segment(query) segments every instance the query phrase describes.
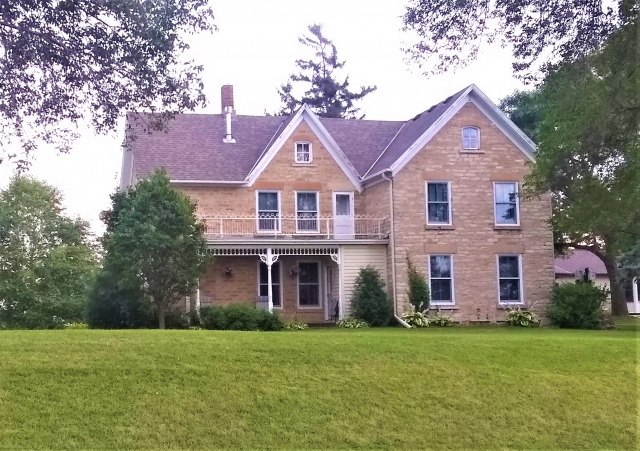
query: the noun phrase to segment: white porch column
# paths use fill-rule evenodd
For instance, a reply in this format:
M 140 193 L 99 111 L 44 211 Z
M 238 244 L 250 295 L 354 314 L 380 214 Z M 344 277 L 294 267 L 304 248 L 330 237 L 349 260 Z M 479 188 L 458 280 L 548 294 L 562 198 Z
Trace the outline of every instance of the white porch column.
M 343 269 L 341 263 L 341 247 L 336 249 L 338 253 L 331 253 L 330 256 L 332 260 L 337 264 L 338 268 L 338 316 L 337 320 L 343 319 L 344 313 L 344 304 L 343 300 L 344 296 L 343 277 Z
M 632 288 L 634 307 L 634 313 L 640 313 L 640 308 L 639 291 L 638 293 L 639 288 L 638 285 L 640 281 L 639 279 L 635 278 L 632 283 Z
M 272 313 L 273 307 L 273 298 L 272 275 L 272 265 L 278 260 L 279 256 L 278 254 L 273 254 L 270 247 L 266 249 L 266 254 L 260 255 L 260 259 L 267 265 L 267 270 L 268 302 L 268 311 Z

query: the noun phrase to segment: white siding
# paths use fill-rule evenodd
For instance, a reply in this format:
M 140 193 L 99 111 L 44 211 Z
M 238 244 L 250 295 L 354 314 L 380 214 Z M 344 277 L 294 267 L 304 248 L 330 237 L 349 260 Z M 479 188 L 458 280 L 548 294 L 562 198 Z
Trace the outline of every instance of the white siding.
M 359 273 L 360 269 L 370 265 L 377 269 L 386 285 L 387 282 L 387 245 L 343 245 L 341 249 L 342 257 L 341 273 L 342 279 L 342 296 L 344 307 L 343 314 L 345 317 L 350 315 L 350 307 L 355 281 Z

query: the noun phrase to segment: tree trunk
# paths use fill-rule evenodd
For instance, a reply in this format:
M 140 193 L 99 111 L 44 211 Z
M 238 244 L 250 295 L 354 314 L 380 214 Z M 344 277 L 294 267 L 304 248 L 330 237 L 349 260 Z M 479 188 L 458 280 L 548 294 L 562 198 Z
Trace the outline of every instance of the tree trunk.
M 608 257 L 603 259 L 610 282 L 611 298 L 611 312 L 613 316 L 626 316 L 629 314 L 623 288 L 618 279 L 618 269 L 616 263 Z
M 159 305 L 158 303 L 158 313 L 159 325 L 159 329 L 165 329 L 165 309 L 164 305 L 160 303 Z

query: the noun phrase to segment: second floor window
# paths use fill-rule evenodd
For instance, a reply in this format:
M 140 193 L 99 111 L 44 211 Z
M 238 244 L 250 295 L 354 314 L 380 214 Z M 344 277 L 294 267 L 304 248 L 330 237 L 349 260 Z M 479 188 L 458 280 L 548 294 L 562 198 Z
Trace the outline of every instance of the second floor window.
M 295 163 L 310 163 L 312 160 L 312 155 L 311 144 L 307 142 L 298 142 L 294 145 L 296 146 L 295 151 Z
M 464 127 L 462 131 L 462 145 L 463 150 L 480 150 L 480 130 L 476 127 Z
M 494 182 L 495 224 L 498 225 L 519 225 L 518 182 Z
M 257 194 L 257 218 L 258 231 L 263 232 L 278 232 L 280 229 L 280 193 L 277 191 L 259 191 Z
M 296 192 L 296 227 L 298 232 L 319 232 L 319 211 L 318 192 Z
M 427 224 L 437 224 L 451 225 L 451 220 L 450 186 L 449 182 L 440 181 L 434 182 L 426 182 L 427 190 Z

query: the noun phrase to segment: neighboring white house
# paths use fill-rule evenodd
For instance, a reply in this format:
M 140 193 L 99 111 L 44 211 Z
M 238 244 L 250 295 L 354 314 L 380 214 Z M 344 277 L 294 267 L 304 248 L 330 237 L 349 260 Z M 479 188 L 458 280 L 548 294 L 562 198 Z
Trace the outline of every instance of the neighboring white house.
M 587 278 L 600 286 L 610 287 L 610 281 L 604 264 L 600 258 L 591 252 L 586 250 L 574 250 L 569 253 L 555 258 L 555 277 L 557 282 L 571 282 L 580 279 Z M 629 313 L 640 314 L 640 308 L 639 289 L 640 281 L 636 279 L 633 283 L 630 283 L 625 286 L 625 294 Z

